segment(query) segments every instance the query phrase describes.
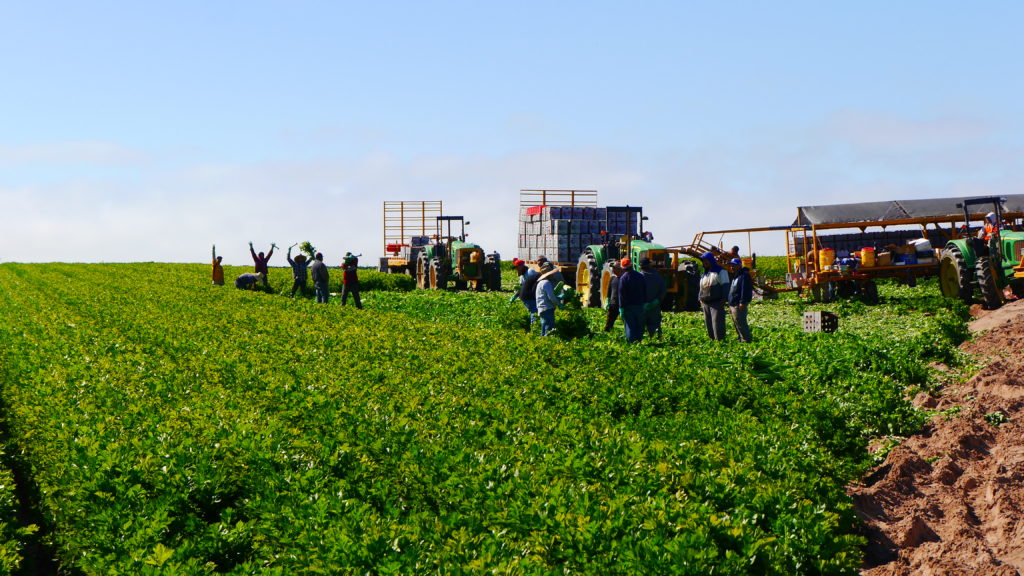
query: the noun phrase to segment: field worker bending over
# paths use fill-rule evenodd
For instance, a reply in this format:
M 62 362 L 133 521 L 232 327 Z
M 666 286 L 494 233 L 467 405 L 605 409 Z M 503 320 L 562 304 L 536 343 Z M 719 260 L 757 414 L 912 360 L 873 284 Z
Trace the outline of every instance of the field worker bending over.
M 729 264 L 729 271 L 732 277 L 729 293 L 728 302 L 735 329 L 740 342 L 747 343 L 753 342 L 747 319 L 748 306 L 753 296 L 753 282 L 748 268 L 744 267 L 740 258 L 733 258 Z
M 342 266 L 343 274 L 342 280 L 341 305 L 344 306 L 350 293 L 353 297 L 356 309 L 362 309 L 359 292 L 358 267 L 358 258 L 349 252 L 345 255 Z
M 236 278 L 234 284 L 236 288 L 246 290 L 256 290 L 256 283 L 261 281 L 265 283 L 265 276 L 261 273 L 244 273 Z
M 263 274 L 262 280 L 265 287 L 269 287 L 267 283 L 269 274 L 268 263 L 273 254 L 276 244 L 272 243 L 270 251 L 264 256 L 263 252 L 256 253 L 253 248 L 253 244 L 250 240 L 249 244 L 250 252 L 254 262 L 254 272 Z
M 545 336 L 553 332 L 555 328 L 555 309 L 561 305 L 554 291 L 554 279 L 556 275 L 556 270 L 550 262 L 544 262 L 541 267 L 536 289 L 536 304 L 541 326 L 541 335 Z
M 212 285 L 223 286 L 224 284 L 224 273 L 222 265 L 222 257 L 218 256 L 217 257 L 215 245 L 213 245 L 212 252 Z
M 329 273 L 327 267 L 323 262 L 323 254 L 318 252 L 309 266 L 309 270 L 313 280 L 317 304 L 318 303 L 328 304 L 330 294 L 328 286 L 329 280 Z
M 625 327 L 625 336 L 628 342 L 638 342 L 642 340 L 644 327 L 644 308 L 647 303 L 646 282 L 642 274 L 634 269 L 630 258 L 623 258 L 619 261 L 624 273 L 619 277 L 619 297 L 620 311 Z
M 519 299 L 527 310 L 529 314 L 529 324 L 526 331 L 532 330 L 532 327 L 537 318 L 538 311 L 537 308 L 536 289 L 540 274 L 535 270 L 529 268 L 523 260 L 516 258 L 512 260 L 512 266 L 519 276 L 519 290 L 510 298 L 509 303 Z
M 700 280 L 699 297 L 709 338 L 713 340 L 725 340 L 725 304 L 727 300 L 730 281 L 728 272 L 718 264 L 714 255 L 710 252 L 705 252 L 701 257 L 705 272 Z
M 302 254 L 297 255 L 293 260 L 291 256 L 291 248 L 289 248 L 286 255 L 286 259 L 292 268 L 294 281 L 291 292 L 291 297 L 294 298 L 296 291 L 300 291 L 300 294 L 305 295 L 306 285 L 307 287 L 308 269 L 310 263 L 306 260 L 306 256 Z

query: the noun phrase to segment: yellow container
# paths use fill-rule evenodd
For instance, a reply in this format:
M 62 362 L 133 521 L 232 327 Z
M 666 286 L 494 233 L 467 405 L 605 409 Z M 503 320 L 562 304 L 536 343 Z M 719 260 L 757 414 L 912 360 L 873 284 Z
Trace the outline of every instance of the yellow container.
M 835 260 L 835 251 L 830 248 L 824 248 L 819 251 L 819 266 L 823 269 L 831 269 L 826 267 L 831 267 Z
M 865 247 L 860 251 L 861 259 L 861 267 L 874 267 L 876 264 L 875 251 L 873 247 Z

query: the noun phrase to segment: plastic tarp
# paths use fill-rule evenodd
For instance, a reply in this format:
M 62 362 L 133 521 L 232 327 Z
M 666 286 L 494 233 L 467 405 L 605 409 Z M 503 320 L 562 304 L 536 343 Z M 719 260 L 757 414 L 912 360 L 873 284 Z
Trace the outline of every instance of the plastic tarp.
M 846 224 L 880 222 L 898 220 L 935 219 L 945 218 L 962 219 L 964 210 L 955 206 L 963 201 L 975 198 L 984 198 L 984 196 L 873 202 L 800 207 L 795 225 L 815 225 Z M 1024 194 L 1002 195 L 1007 201 L 1002 205 L 1005 213 L 1024 213 Z M 983 205 L 979 205 L 971 209 L 972 213 L 987 212 L 992 209 Z

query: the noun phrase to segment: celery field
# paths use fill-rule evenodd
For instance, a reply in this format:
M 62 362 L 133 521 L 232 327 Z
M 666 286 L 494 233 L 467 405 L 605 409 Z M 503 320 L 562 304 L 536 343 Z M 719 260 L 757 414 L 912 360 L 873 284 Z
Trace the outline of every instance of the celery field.
M 404 284 L 364 270 L 363 310 L 288 297 L 290 271 L 272 268 L 273 294 L 210 286 L 208 264 L 0 264 L 0 414 L 4 456 L 0 473 L 0 573 L 17 573 L 46 555 L 66 574 L 857 574 L 864 540 L 844 488 L 872 465 L 867 443 L 914 432 L 928 418 L 907 402 L 908 390 L 934 386 L 928 363 L 957 363 L 956 345 L 966 337 L 966 308 L 943 300 L 931 280 L 914 289 L 882 283 L 879 306 L 852 301 L 812 306 L 792 297 L 753 303 L 750 314 L 754 344 L 708 342 L 699 313 L 665 314 L 664 338 L 627 346 L 620 329 L 604 334 L 604 310 L 559 311 L 561 339 L 525 333 L 523 306 L 508 303 L 514 278 L 506 272 L 504 293 L 403 291 Z M 802 333 L 803 310 L 834 310 L 841 318 L 837 333 Z

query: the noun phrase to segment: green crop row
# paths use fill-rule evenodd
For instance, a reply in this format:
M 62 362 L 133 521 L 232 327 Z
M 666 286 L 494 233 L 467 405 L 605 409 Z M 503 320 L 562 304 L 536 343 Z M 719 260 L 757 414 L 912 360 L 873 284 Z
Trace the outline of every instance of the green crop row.
M 856 574 L 862 540 L 845 487 L 871 464 L 864 446 L 875 437 L 908 434 L 924 421 L 905 400 L 906 387 L 927 385 L 929 374 L 921 367 L 934 358 L 953 358 L 963 319 L 917 293 L 886 284 L 880 306 L 845 305 L 838 334 L 805 334 L 800 330 L 802 304 L 792 300 L 756 303 L 750 312 L 756 344 L 709 342 L 696 314 L 667 314 L 664 337 L 634 346 L 601 331 L 603 310 L 571 312 L 593 335 L 567 340 L 540 338 L 521 329 L 524 310 L 505 293 L 367 292 L 363 311 L 208 285 L 207 266 L 162 264 L 48 265 L 2 264 L 0 268 L 0 360 L 4 365 L 2 397 L 12 447 L 29 463 L 48 544 L 66 569 L 86 574 L 401 574 L 452 573 L 553 574 Z

